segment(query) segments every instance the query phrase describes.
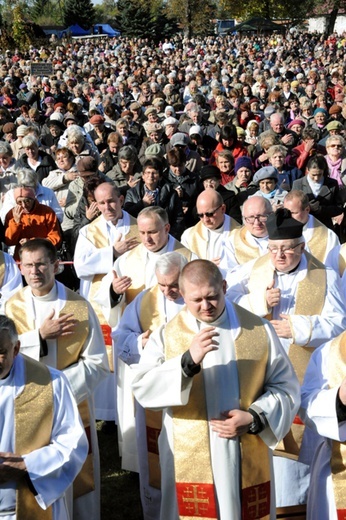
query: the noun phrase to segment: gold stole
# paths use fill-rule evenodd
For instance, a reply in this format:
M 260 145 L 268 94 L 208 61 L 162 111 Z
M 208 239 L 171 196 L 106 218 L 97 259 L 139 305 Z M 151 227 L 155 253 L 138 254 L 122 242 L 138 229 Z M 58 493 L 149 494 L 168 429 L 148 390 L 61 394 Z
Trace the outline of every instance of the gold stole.
M 64 306 L 61 311 L 59 316 L 72 313 L 77 321 L 73 335 L 67 336 L 60 336 L 57 340 L 57 369 L 63 370 L 69 366 L 78 362 L 84 344 L 89 333 L 89 316 L 87 303 L 81 296 L 65 287 L 66 295 L 66 301 Z M 82 401 L 78 407 L 89 442 L 89 453 L 81 471 L 74 481 L 74 499 L 89 492 L 95 488 L 93 474 L 93 464 L 92 449 L 90 435 L 90 418 L 88 405 L 87 401 Z M 10 298 L 5 307 L 6 315 L 15 321 L 18 334 L 23 334 L 35 329 L 34 321 L 29 319 L 26 309 L 26 302 L 25 293 L 31 290 L 30 287 L 25 287 Z
M 346 501 L 345 490 L 346 468 L 346 442 L 332 441 L 332 446 L 331 469 L 335 501 L 338 519 L 346 519 Z M 330 388 L 339 387 L 346 374 L 346 331 L 333 340 L 330 346 L 329 359 L 329 370 L 328 379 Z
M 132 283 L 130 287 L 126 292 L 126 304 L 128 305 L 145 287 L 145 267 L 143 264 L 143 257 L 147 251 L 143 245 L 140 244 L 130 251 L 126 259 L 126 271 L 131 275 Z M 179 242 L 174 239 L 173 251 L 180 253 L 190 261 L 192 253 Z
M 324 305 L 327 287 L 326 270 L 324 266 L 321 262 L 305 251 L 304 253 L 307 259 L 307 274 L 305 278 L 298 283 L 295 299 L 294 315 L 317 315 L 321 314 Z M 270 262 L 269 254 L 258 259 L 255 263 L 251 272 L 249 281 L 250 301 L 252 308 L 255 308 L 256 300 L 265 298 L 266 289 L 269 282 L 273 279 L 274 273 L 274 269 Z M 304 431 L 304 426 L 298 416 L 294 420 L 290 431 L 276 449 L 282 456 L 284 451 L 297 460 Z M 293 342 L 290 346 L 288 355 L 297 375 L 300 384 L 302 384 L 307 365 L 313 350 L 308 346 L 308 342 L 305 346 L 296 345 L 293 337 Z
M 161 479 L 160 463 L 159 459 L 158 440 L 162 425 L 162 411 L 157 412 L 147 409 L 145 410 L 146 422 L 147 448 L 148 452 L 149 478 L 149 484 L 155 488 L 160 489 Z M 143 332 L 150 330 L 151 333 L 163 324 L 165 319 L 160 299 L 162 296 L 159 286 L 156 285 L 146 292 L 142 298 L 140 312 L 140 324 Z
M 180 519 L 197 518 L 208 519 L 217 517 L 217 508 L 210 455 L 209 430 L 206 405 L 203 372 L 203 368 L 200 373 L 194 376 L 188 404 L 173 408 L 174 446 L 174 453 L 176 488 Z M 242 331 L 235 341 L 235 347 L 239 381 L 240 409 L 245 410 L 262 394 L 268 356 L 268 339 L 261 319 L 236 305 L 235 307 Z M 262 518 L 269 519 L 270 509 L 270 470 L 268 449 L 259 436 L 244 434 L 240 440 L 241 444 L 242 518 Z M 187 311 L 183 309 L 174 319 L 167 324 L 165 331 L 166 360 L 182 355 L 187 349 L 196 333 L 187 327 Z
M 313 234 L 311 239 L 308 243 L 309 251 L 310 249 L 311 254 L 321 262 L 325 262 L 324 261 L 326 254 L 327 245 L 328 241 L 328 228 L 324 225 L 318 220 L 314 218 Z
M 234 246 L 236 259 L 239 265 L 241 265 L 249 261 L 257 258 L 260 256 L 260 252 L 259 248 L 255 246 L 251 246 L 246 240 L 246 234 L 247 230 L 245 226 L 234 230 L 232 235 L 234 239 Z
M 2 286 L 4 281 L 5 273 L 5 264 L 4 255 L 2 251 L 0 251 L 0 289 Z
M 44 446 L 49 445 L 53 426 L 53 392 L 50 372 L 46 366 L 27 357 L 23 356 L 25 367 L 25 386 L 23 391 L 16 398 L 14 402 L 15 432 L 15 452 L 18 454 L 27 454 Z M 24 478 L 18 484 L 17 490 L 16 507 L 16 520 L 52 520 L 52 506 L 45 510 L 40 507 Z
M 344 273 L 346 266 L 346 244 L 342 244 L 339 251 L 339 269 L 340 277 L 342 277 Z
M 100 323 L 106 348 L 108 360 L 111 372 L 114 372 L 113 349 L 113 344 L 111 336 L 111 328 L 105 318 L 100 305 L 93 300 L 100 287 L 102 279 L 107 273 L 105 272 L 94 275 L 89 293 L 88 298 L 94 309 Z M 110 245 L 108 239 L 107 235 L 104 234 L 104 231 L 100 225 L 102 222 L 101 216 L 100 216 L 87 226 L 86 233 L 87 239 L 98 249 L 104 248 Z M 130 238 L 138 237 L 137 220 L 130 215 L 130 228 L 129 232 L 126 236 L 127 239 Z
M 189 236 L 189 242 L 188 246 L 191 251 L 196 254 L 199 258 L 203 259 L 207 259 L 207 237 L 208 229 L 200 221 L 194 226 L 192 231 Z M 230 220 L 230 228 L 227 235 L 230 235 L 232 231 L 240 227 L 238 223 L 232 218 Z

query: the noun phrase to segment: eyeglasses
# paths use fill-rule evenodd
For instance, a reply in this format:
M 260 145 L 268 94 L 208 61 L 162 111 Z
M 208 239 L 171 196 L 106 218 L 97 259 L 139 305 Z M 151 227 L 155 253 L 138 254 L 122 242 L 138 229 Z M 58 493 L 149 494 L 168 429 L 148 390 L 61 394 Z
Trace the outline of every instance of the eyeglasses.
M 244 217 L 245 222 L 252 224 L 257 220 L 261 223 L 267 222 L 268 216 L 267 214 L 263 215 L 259 214 L 259 215 Z
M 338 148 L 342 148 L 342 145 L 340 144 L 330 144 L 329 147 Z
M 30 205 L 35 199 L 31 198 L 26 198 L 20 199 L 18 198 L 16 202 L 17 202 L 18 205 L 22 205 L 22 204 L 26 206 Z
M 36 263 L 29 263 L 21 264 L 23 268 L 27 270 L 27 271 L 35 269 L 36 271 L 36 269 L 40 271 L 47 269 L 49 265 L 50 265 L 54 262 L 40 262 Z
M 281 254 L 292 254 L 294 253 L 296 248 L 302 244 L 300 243 L 299 243 L 294 246 L 284 247 L 282 247 L 268 246 L 268 250 L 273 254 L 275 255 L 279 252 Z
M 202 219 L 204 217 L 210 218 L 213 217 L 218 210 L 219 209 L 223 206 L 221 205 L 214 210 L 210 212 L 201 213 L 197 213 L 198 218 Z

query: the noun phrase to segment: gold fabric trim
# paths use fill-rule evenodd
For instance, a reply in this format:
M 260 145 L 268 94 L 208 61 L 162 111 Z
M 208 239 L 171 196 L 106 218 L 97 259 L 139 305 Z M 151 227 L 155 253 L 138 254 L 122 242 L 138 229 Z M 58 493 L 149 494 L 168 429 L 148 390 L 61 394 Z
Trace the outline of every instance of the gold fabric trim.
M 77 321 L 73 335 L 65 336 L 60 336 L 57 340 L 57 369 L 62 370 L 73 364 L 77 363 L 81 354 L 83 346 L 89 334 L 89 321 L 88 304 L 81 296 L 65 287 L 66 295 L 65 305 L 61 310 L 59 316 L 72 313 Z M 30 291 L 30 287 L 27 286 L 9 299 L 6 305 L 6 315 L 14 320 L 17 328 L 18 334 L 23 334 L 35 329 L 34 321 L 29 319 L 26 309 L 25 291 Z M 92 455 L 90 455 L 76 479 L 74 483 L 81 489 L 79 485 L 79 479 L 87 483 L 90 479 L 82 474 L 85 469 L 93 475 L 92 460 Z M 92 487 L 88 486 L 84 488 L 83 495 L 94 489 L 94 482 Z M 88 415 L 86 423 L 82 422 L 86 430 L 90 425 L 90 420 Z M 83 406 L 82 402 L 78 407 L 80 412 Z
M 240 228 L 238 228 L 233 231 L 234 244 L 235 256 L 237 261 L 239 265 L 241 265 L 251 260 L 257 259 L 260 255 L 260 251 L 258 247 L 252 246 L 246 241 L 246 233 L 247 229 L 244 225 Z
M 313 234 L 311 239 L 308 243 L 309 248 L 311 254 L 321 262 L 324 262 L 326 256 L 328 240 L 328 228 L 319 221 L 319 220 L 314 218 Z
M 2 288 L 4 280 L 5 274 L 5 262 L 4 255 L 2 251 L 0 251 L 0 289 Z
M 131 276 L 132 282 L 131 286 L 126 292 L 126 300 L 127 306 L 145 287 L 145 270 L 143 264 L 143 258 L 147 251 L 143 245 L 144 244 L 140 244 L 130 251 L 126 260 L 126 273 Z M 173 251 L 180 253 L 190 261 L 192 253 L 179 242 L 174 239 Z
M 207 238 L 208 229 L 200 221 L 195 225 L 191 231 L 188 236 L 188 248 L 200 258 L 205 260 L 207 257 L 207 249 L 208 245 Z M 236 229 L 240 227 L 238 223 L 231 217 L 230 222 L 231 226 L 228 232 L 228 237 Z
M 210 456 L 209 430 L 206 407 L 205 394 L 203 368 L 200 373 L 194 376 L 188 404 L 185 406 L 173 407 L 175 475 L 177 484 L 182 483 L 202 483 L 206 485 L 214 484 Z M 268 355 L 268 342 L 262 320 L 256 316 L 242 308 L 235 306 L 241 325 L 241 333 L 235 342 L 236 355 L 240 386 L 240 408 L 244 410 L 262 393 Z M 270 481 L 270 475 L 268 449 L 259 437 L 246 434 L 241 437 L 242 450 L 242 489 L 253 488 Z M 187 349 L 195 335 L 194 331 L 188 328 L 187 312 L 184 308 L 176 317 L 167 324 L 165 331 L 165 338 L 166 360 L 183 354 Z M 198 464 L 191 463 L 191 453 L 198 454 Z M 257 517 L 269 519 L 269 515 Z M 255 449 L 256 457 L 252 456 Z M 255 344 L 257 349 L 252 349 Z
M 94 300 L 95 296 L 99 289 L 103 278 L 108 273 L 104 272 L 105 273 L 96 274 L 93 278 L 88 298 L 99 320 L 102 330 L 109 364 L 111 372 L 114 372 L 113 343 L 111 337 L 111 329 L 103 314 L 101 306 Z M 87 226 L 86 233 L 87 238 L 96 248 L 100 249 L 110 245 L 107 237 L 104 233 L 101 216 L 100 216 Z M 129 231 L 126 235 L 126 239 L 133 238 L 138 238 L 137 220 L 130 215 L 130 227 Z
M 23 391 L 16 398 L 14 404 L 15 428 L 15 452 L 18 454 L 26 454 L 50 444 L 51 434 L 53 427 L 53 392 L 50 372 L 46 366 L 23 355 L 25 366 L 25 386 Z M 45 511 L 39 506 L 33 494 L 30 490 L 24 478 L 23 480 L 18 483 L 17 493 L 16 516 L 17 520 L 52 520 L 52 506 Z

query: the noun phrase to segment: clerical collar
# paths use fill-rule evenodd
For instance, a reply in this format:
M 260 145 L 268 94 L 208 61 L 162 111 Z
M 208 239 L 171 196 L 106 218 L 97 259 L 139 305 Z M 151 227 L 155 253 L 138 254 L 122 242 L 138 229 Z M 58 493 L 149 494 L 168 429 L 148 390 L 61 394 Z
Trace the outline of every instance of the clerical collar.
M 276 270 L 276 274 L 279 276 L 285 275 L 289 275 L 295 273 L 298 269 L 301 263 L 300 261 L 297 266 L 293 269 L 287 272 L 280 271 Z
M 221 234 L 224 230 L 224 221 L 218 228 L 214 229 L 207 228 L 207 230 L 214 233 L 218 233 Z
M 55 282 L 51 290 L 46 294 L 42 296 L 40 296 L 34 295 L 32 292 L 32 296 L 39 301 L 55 301 L 57 298 L 58 294 L 58 290 Z
M 204 326 L 217 327 L 221 328 L 226 322 L 228 320 L 228 316 L 226 308 L 226 306 L 225 306 L 221 314 L 217 319 L 210 323 L 207 323 L 197 319 L 197 321 L 199 328 L 203 327 Z

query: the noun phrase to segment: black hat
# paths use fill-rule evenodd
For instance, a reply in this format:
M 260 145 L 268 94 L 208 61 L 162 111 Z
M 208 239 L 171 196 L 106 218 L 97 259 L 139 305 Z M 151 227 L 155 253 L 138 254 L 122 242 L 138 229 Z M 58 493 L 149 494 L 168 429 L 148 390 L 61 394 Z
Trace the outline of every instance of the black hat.
M 304 224 L 293 218 L 291 214 L 291 211 L 285 208 L 278 208 L 275 213 L 269 215 L 266 223 L 269 237 L 270 240 L 279 240 L 299 238 L 302 237 L 302 233 Z
M 214 178 L 221 180 L 221 174 L 219 169 L 215 166 L 211 165 L 207 165 L 207 166 L 202 167 L 200 171 L 200 178 L 202 181 L 207 179 Z

